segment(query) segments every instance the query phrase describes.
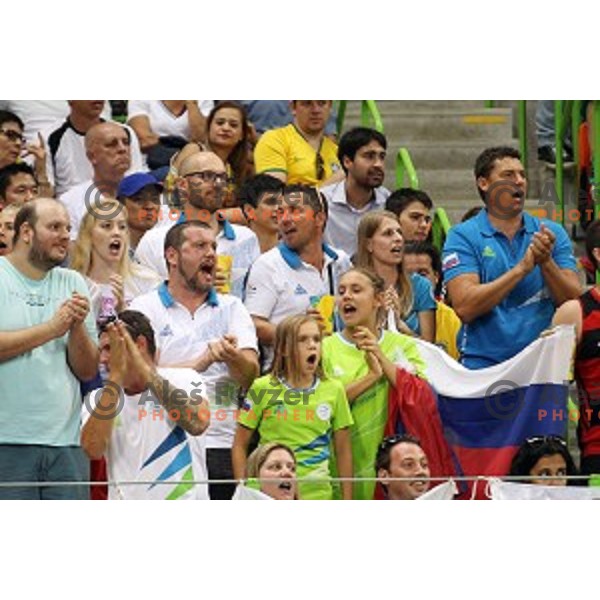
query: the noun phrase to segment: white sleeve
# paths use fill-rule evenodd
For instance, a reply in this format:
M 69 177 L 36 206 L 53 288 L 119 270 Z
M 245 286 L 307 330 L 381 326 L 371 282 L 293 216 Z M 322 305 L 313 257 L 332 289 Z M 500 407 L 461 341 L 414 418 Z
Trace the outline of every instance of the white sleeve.
M 142 237 L 134 253 L 135 258 L 144 266 L 154 271 L 162 280 L 167 279 L 167 272 L 163 248 L 164 240 L 164 236 L 157 233 L 161 230 L 152 229 Z M 165 236 L 167 230 L 165 228 Z
M 130 143 L 131 166 L 128 172 L 130 174 L 147 171 L 147 165 L 141 151 L 137 135 L 131 127 L 127 125 L 123 125 L 129 133 Z
M 199 109 L 203 116 L 208 117 L 215 104 L 213 100 L 198 100 Z
M 250 268 L 245 294 L 245 307 L 251 315 L 270 319 L 274 308 L 276 306 L 279 294 L 275 283 L 275 279 L 277 275 L 266 261 L 260 257 Z
M 238 298 L 234 298 L 235 302 L 231 305 L 229 333 L 236 336 L 238 340 L 238 347 L 241 349 L 252 349 L 258 351 L 258 346 L 255 326 L 247 309 Z
M 148 101 L 144 100 L 129 100 L 127 103 L 127 119 L 129 120 L 133 117 L 142 115 L 143 116 L 149 116 L 149 110 Z

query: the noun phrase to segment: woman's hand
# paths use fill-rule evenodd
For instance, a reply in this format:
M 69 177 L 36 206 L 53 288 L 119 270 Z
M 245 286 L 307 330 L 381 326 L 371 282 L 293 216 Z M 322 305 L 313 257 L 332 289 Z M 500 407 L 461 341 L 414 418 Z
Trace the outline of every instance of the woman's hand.
M 125 304 L 124 295 L 124 281 L 121 275 L 115 274 L 110 276 L 110 283 L 112 291 L 116 300 L 116 308 L 117 312 L 120 312 L 126 308 Z

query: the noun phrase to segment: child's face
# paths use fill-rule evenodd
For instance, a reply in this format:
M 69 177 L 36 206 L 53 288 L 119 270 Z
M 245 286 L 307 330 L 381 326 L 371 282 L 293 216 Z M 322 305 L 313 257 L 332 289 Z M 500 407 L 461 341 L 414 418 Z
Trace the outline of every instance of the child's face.
M 314 374 L 318 368 L 321 356 L 321 332 L 316 322 L 310 321 L 301 325 L 298 332 L 298 351 L 297 356 L 301 372 L 305 374 Z

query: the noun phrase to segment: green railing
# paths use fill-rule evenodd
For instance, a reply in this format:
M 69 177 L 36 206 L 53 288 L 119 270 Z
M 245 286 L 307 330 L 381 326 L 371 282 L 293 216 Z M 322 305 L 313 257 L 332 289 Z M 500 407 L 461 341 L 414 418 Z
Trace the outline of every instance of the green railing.
M 420 184 L 419 179 L 408 149 L 403 147 L 399 149 L 396 158 L 396 188 L 408 187 L 415 189 L 420 189 Z M 443 207 L 437 207 L 434 212 L 432 224 L 432 244 L 441 252 L 448 232 L 451 226 L 447 213 Z M 405 184 L 408 179 L 408 186 Z
M 361 125 L 367 127 L 371 127 L 381 133 L 385 132 L 380 113 L 376 103 L 374 100 L 361 100 Z M 347 104 L 348 100 L 339 100 L 337 106 L 337 130 L 340 136 L 342 132 L 344 123 Z
M 407 148 L 402 147 L 398 151 L 396 158 L 396 188 L 409 187 L 415 189 L 419 189 L 420 186 L 418 176 Z M 405 185 L 405 178 L 408 178 L 408 185 Z

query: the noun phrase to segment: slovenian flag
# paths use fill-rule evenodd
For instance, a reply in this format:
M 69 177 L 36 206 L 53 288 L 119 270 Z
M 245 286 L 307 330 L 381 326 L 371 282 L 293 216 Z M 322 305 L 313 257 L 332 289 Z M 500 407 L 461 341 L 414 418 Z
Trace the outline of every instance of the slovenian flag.
M 536 340 L 512 359 L 485 369 L 468 370 L 436 346 L 420 340 L 416 340 L 425 363 L 427 384 L 399 368 L 396 388 L 390 388 L 389 414 L 386 435 L 404 431 L 419 437 L 430 462 L 432 476 L 503 476 L 508 473 L 513 456 L 520 445 L 529 437 L 545 435 L 564 435 L 570 415 L 567 411 L 569 373 L 574 341 L 573 327 L 561 326 L 549 334 Z M 462 497 L 470 497 L 472 485 L 461 487 Z M 483 484 L 476 491 L 476 497 L 484 498 Z

